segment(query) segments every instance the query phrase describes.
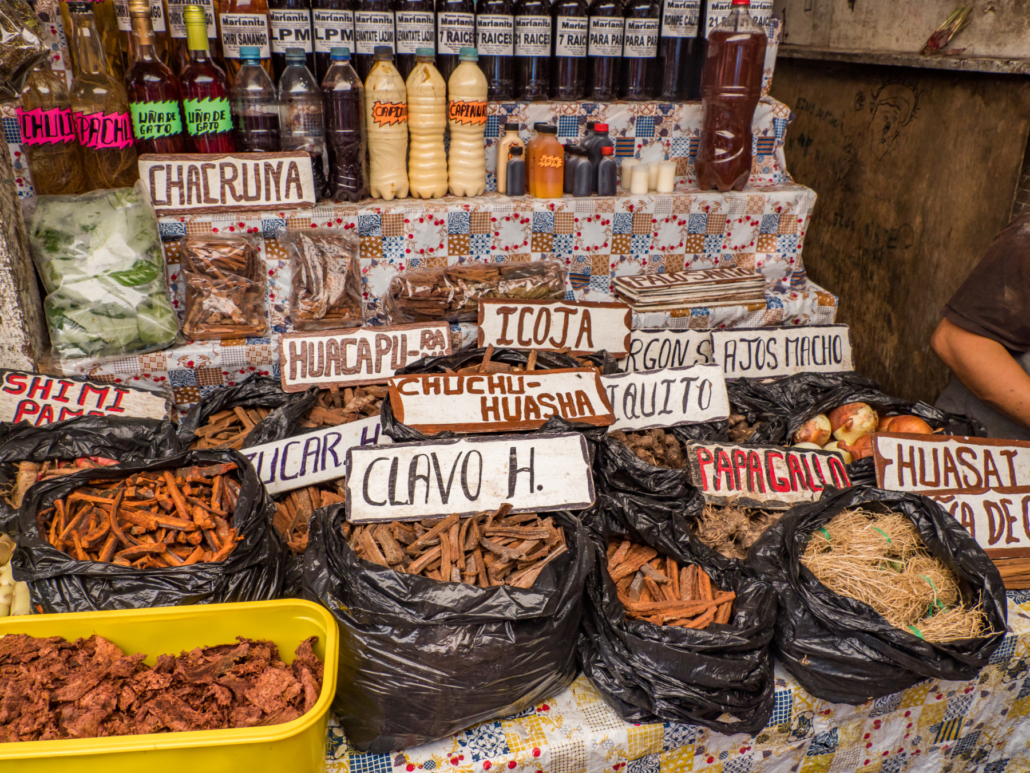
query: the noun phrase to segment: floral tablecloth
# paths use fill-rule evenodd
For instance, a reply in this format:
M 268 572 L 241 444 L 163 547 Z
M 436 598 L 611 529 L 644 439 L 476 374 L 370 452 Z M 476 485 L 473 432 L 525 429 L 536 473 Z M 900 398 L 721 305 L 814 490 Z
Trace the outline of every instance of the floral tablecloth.
M 1009 592 L 1009 634 L 978 678 L 968 682 L 925 681 L 908 690 L 859 706 L 829 704 L 807 694 L 777 665 L 775 707 L 770 724 L 757 735 L 721 735 L 700 727 L 670 723 L 639 725 L 621 722 L 582 675 L 568 689 L 514 717 L 481 724 L 442 741 L 392 754 L 361 754 L 351 750 L 339 728 L 330 727 L 327 746 L 327 773 L 508 773 L 688 773 L 948 773 L 1024 773 L 1030 769 L 1030 619 L 1030 592 Z

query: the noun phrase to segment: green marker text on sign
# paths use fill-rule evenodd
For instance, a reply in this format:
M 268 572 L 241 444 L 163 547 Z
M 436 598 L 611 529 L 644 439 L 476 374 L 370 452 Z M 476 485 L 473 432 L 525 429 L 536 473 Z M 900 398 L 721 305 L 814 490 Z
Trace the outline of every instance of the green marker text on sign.
M 229 100 L 224 97 L 218 98 L 188 99 L 184 101 L 188 131 L 191 136 L 211 134 L 218 134 L 232 131 L 233 127 Z
M 130 103 L 130 110 L 134 135 L 138 139 L 146 140 L 174 136 L 182 132 L 182 123 L 178 103 L 174 101 L 163 101 L 159 102 L 150 102 Z

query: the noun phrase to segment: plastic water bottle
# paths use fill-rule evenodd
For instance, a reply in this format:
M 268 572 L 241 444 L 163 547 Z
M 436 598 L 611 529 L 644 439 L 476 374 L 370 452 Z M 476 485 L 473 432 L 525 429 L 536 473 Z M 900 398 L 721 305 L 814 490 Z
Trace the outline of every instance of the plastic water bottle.
M 350 63 L 350 50 L 346 47 L 333 47 L 331 51 L 330 65 L 321 84 L 326 116 L 326 140 L 329 168 L 327 196 L 335 201 L 357 201 L 368 196 L 363 114 L 364 104 L 364 87 Z
M 477 65 L 478 56 L 475 48 L 462 47 L 459 55 L 460 63 L 448 80 L 448 113 L 451 142 L 450 146 L 449 187 L 451 194 L 458 196 L 478 196 L 484 192 L 486 179 L 484 136 L 486 120 L 488 85 L 484 75 Z
M 244 152 L 278 152 L 280 148 L 280 135 L 278 98 L 275 87 L 268 73 L 261 65 L 260 47 L 245 46 L 240 48 L 241 66 L 231 90 L 231 104 L 238 149 Z
M 374 53 L 375 63 L 365 82 L 365 97 L 369 163 L 369 184 L 371 196 L 388 200 L 408 197 L 409 188 L 406 160 L 408 145 L 408 109 L 405 83 L 393 63 L 393 49 L 389 46 L 377 46 Z
M 302 49 L 289 49 L 286 54 L 286 66 L 279 84 L 279 107 L 282 151 L 304 151 L 311 155 L 316 196 L 322 197 L 326 185 L 323 166 L 323 155 L 325 148 L 324 120 L 322 94 L 313 75 L 306 66 L 306 52 Z
M 444 146 L 444 136 L 447 125 L 447 86 L 442 76 L 433 64 L 434 52 L 433 48 L 419 48 L 416 53 L 416 62 L 407 79 L 406 86 L 408 105 L 408 126 L 410 138 L 408 170 L 409 188 L 410 195 L 417 198 L 439 198 L 446 195 L 448 188 L 447 158 Z

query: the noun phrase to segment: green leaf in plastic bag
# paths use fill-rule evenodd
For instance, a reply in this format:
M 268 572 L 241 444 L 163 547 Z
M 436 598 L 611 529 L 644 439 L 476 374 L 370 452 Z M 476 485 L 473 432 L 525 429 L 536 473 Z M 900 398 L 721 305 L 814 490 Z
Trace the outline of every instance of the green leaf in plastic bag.
M 112 272 L 108 275 L 120 284 L 127 287 L 137 287 L 151 282 L 159 275 L 159 268 L 151 262 L 144 260 L 136 260 L 130 269 Z
M 174 311 L 166 298 L 155 296 L 136 307 L 140 341 L 146 344 L 153 344 L 168 345 L 173 341 L 178 331 L 178 322 Z

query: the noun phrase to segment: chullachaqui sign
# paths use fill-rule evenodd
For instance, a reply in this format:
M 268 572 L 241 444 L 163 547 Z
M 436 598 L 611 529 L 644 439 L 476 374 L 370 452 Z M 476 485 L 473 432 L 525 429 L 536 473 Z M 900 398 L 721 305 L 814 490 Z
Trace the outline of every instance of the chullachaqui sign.
M 139 160 L 140 179 L 146 189 L 157 216 L 213 212 L 229 210 L 238 212 L 293 209 L 314 206 L 316 200 L 311 159 L 305 152 L 270 153 L 142 155 Z
M 621 370 L 629 372 L 688 367 L 700 364 L 708 364 L 713 363 L 711 331 L 690 329 L 639 329 L 631 332 L 628 356 L 619 363 Z
M 829 373 L 853 370 L 850 330 L 846 325 L 777 327 L 767 328 L 736 328 L 711 331 L 714 360 L 722 366 L 726 378 L 759 378 L 791 375 L 802 372 Z
M 479 304 L 479 345 L 523 349 L 552 350 L 567 349 L 574 354 L 591 354 L 604 348 L 615 358 L 625 357 L 629 352 L 631 325 L 631 313 L 628 306 L 620 303 L 578 302 L 532 300 L 505 301 L 499 300 L 482 300 Z
M 600 377 L 616 419 L 608 430 L 640 430 L 721 420 L 727 418 L 730 410 L 725 382 L 720 366 L 715 365 L 701 365 L 692 367 L 629 373 Z
M 702 491 L 705 501 L 714 504 L 730 504 L 767 509 L 788 509 L 799 503 L 817 501 L 825 488 L 846 488 L 851 486 L 843 460 L 837 453 L 763 446 L 744 446 L 725 444 L 693 444 L 688 445 L 687 456 L 693 484 Z
M 923 494 L 933 499 L 959 521 L 992 558 L 1030 556 L 1030 442 L 966 437 L 883 433 L 872 436 L 878 486 L 884 489 Z
M 354 523 L 396 520 L 412 520 L 454 514 L 464 515 L 496 509 L 506 502 L 513 505 L 512 513 L 583 509 L 594 503 L 595 495 L 585 437 L 577 433 L 475 437 L 372 448 L 353 448 L 348 455 L 347 499 L 346 508 L 348 520 Z
M 268 492 L 273 495 L 343 477 L 346 473 L 346 461 L 349 450 L 358 446 L 391 444 L 390 438 L 381 432 L 379 417 L 374 416 L 352 423 L 330 427 L 306 434 L 245 449 L 240 452 L 251 461 Z
M 436 434 L 443 431 L 468 432 L 506 432 L 539 428 L 555 414 L 570 421 L 602 426 L 612 424 L 614 417 L 597 371 L 591 368 L 515 373 L 475 374 L 415 374 L 395 377 L 390 380 L 390 405 L 398 421 L 427 434 Z
M 0 370 L 0 422 L 31 422 L 35 427 L 85 415 L 167 419 L 169 406 L 166 399 L 155 393 L 127 387 L 11 370 Z
M 384 383 L 399 369 L 423 357 L 451 354 L 449 327 L 444 322 L 426 325 L 418 324 L 285 334 L 280 340 L 280 368 L 282 389 L 287 392 L 302 391 L 313 386 L 327 387 L 331 385 L 350 386 Z

